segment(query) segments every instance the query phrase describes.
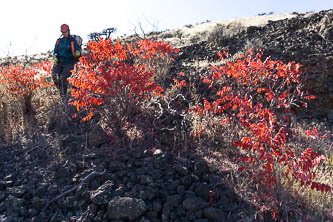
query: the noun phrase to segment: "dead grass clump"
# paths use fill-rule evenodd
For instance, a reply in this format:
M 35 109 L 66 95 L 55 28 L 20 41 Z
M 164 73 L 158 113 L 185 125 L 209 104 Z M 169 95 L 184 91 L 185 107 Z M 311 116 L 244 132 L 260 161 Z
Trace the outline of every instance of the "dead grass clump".
M 207 33 L 207 41 L 212 44 L 217 46 L 221 45 L 221 43 L 224 39 L 228 38 L 228 39 L 240 34 L 242 32 L 246 30 L 246 28 L 242 23 L 235 21 L 233 22 L 232 22 L 227 25 L 221 24 L 217 24 L 215 28 L 210 31 L 211 32 Z
M 225 25 L 219 24 L 218 23 L 214 29 L 213 28 L 211 32 L 207 34 L 207 41 L 212 44 L 215 45 L 219 45 L 220 41 L 224 38 L 225 33 L 224 32 L 226 28 Z
M 0 102 L 0 137 L 4 143 L 8 145 L 14 143 L 19 140 L 21 136 L 24 131 L 24 124 L 22 112 L 24 107 L 23 100 L 7 93 L 6 88 L 0 84 L 0 95 L 1 93 Z
M 237 35 L 244 31 L 247 28 L 240 22 L 235 21 L 230 23 L 226 26 L 225 32 L 225 36 L 228 37 L 232 37 Z

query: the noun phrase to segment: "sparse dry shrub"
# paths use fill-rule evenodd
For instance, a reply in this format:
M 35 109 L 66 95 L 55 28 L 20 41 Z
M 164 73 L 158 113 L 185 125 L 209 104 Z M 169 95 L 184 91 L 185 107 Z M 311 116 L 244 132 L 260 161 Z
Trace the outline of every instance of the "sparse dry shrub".
M 244 25 L 240 22 L 236 21 L 229 23 L 226 27 L 224 32 L 226 37 L 232 37 L 237 35 L 244 31 L 246 29 Z
M 216 26 L 213 30 L 206 34 L 207 36 L 207 41 L 212 44 L 217 46 L 221 45 L 221 43 L 224 39 L 228 38 L 228 39 L 239 34 L 245 30 L 245 26 L 241 23 L 236 21 L 228 24 L 229 25 L 217 24 Z
M 225 31 L 226 28 L 225 25 L 219 24 L 217 24 L 215 28 L 209 33 L 207 35 L 207 41 L 212 44 L 217 45 L 218 45 L 225 35 L 224 31 Z
M 263 49 L 264 48 L 262 40 L 254 39 L 250 39 L 252 40 L 247 39 L 244 46 L 244 52 L 242 52 L 242 53 L 246 52 L 248 48 L 251 48 L 256 50 L 261 49 Z
M 56 131 L 61 129 L 59 128 L 66 128 L 66 119 L 71 117 L 70 111 L 66 109 L 66 105 L 63 104 L 59 92 L 56 87 L 48 87 L 46 88 L 41 88 L 36 91 L 32 99 L 32 106 L 35 113 L 36 124 L 38 124 L 39 129 L 46 132 L 52 130 Z
M 21 138 L 24 131 L 23 118 L 22 112 L 23 108 L 23 102 L 20 98 L 14 97 L 7 93 L 7 92 L 3 86 L 0 86 L 2 95 L 0 100 L 1 104 L 0 115 L 0 138 L 4 144 L 13 144 Z
M 195 35 L 190 38 L 190 43 L 193 44 L 198 43 L 200 41 L 201 37 L 199 34 L 197 35 Z
M 173 79 L 173 83 L 170 87 L 165 90 L 162 96 L 151 102 L 152 104 L 156 105 L 153 121 L 154 128 L 156 129 L 159 134 L 164 134 L 167 142 L 169 137 L 169 148 L 176 152 L 188 151 L 190 147 L 193 147 L 193 143 L 191 134 L 191 130 L 194 116 L 188 111 L 191 105 L 191 99 L 188 94 L 188 89 L 189 87 L 183 72 L 180 72 L 178 76 Z

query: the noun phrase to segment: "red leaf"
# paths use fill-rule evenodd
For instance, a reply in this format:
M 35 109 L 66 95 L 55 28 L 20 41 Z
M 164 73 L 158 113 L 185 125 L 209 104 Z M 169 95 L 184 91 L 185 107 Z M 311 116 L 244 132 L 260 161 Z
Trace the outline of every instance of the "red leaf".
M 240 146 L 241 143 L 239 142 L 234 142 L 233 145 L 237 147 Z
M 316 137 L 318 136 L 318 132 L 315 126 L 313 126 L 313 132 Z

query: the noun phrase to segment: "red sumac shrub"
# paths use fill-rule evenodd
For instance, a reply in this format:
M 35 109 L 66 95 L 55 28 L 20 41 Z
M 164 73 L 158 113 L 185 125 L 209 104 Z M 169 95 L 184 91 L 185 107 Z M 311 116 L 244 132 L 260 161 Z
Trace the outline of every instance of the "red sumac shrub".
M 84 121 L 89 120 L 92 116 L 94 112 L 98 112 L 105 108 L 109 110 L 113 109 L 111 100 L 117 100 L 117 103 L 137 103 L 148 97 L 153 93 L 158 94 L 164 90 L 153 81 L 155 73 L 154 69 L 149 66 L 150 62 L 157 58 L 161 59 L 165 58 L 168 54 L 177 52 L 173 47 L 166 43 L 160 41 L 146 40 L 140 40 L 133 43 L 123 43 L 120 41 L 113 43 L 110 38 L 105 40 L 101 39 L 99 42 L 89 41 L 88 46 L 89 54 L 80 58 L 80 62 L 72 73 L 73 74 L 69 81 L 73 86 L 72 94 L 74 98 L 71 104 L 75 106 L 78 111 L 82 109 L 88 110 L 90 114 L 81 120 Z
M 248 49 L 247 55 L 242 55 L 234 62 L 228 61 L 229 56 L 227 52 L 217 53 L 225 63 L 225 65 L 211 67 L 211 72 L 206 78 L 202 78 L 204 82 L 208 83 L 210 87 L 215 87 L 217 92 L 215 97 L 209 100 L 204 98 L 204 106 L 199 106 L 194 110 L 201 115 L 206 112 L 210 112 L 216 115 L 227 115 L 229 119 L 242 128 L 247 135 L 239 140 L 234 142 L 234 146 L 243 150 L 240 160 L 244 164 L 238 169 L 241 171 L 246 171 L 250 173 L 249 179 L 256 184 L 263 184 L 266 188 L 270 189 L 274 188 L 278 181 L 277 174 L 283 174 L 290 181 L 290 177 L 297 181 L 302 185 L 310 185 L 314 189 L 328 192 L 331 188 L 329 186 L 314 182 L 315 175 L 312 171 L 315 165 L 318 165 L 325 157 L 316 153 L 312 148 L 307 148 L 303 153 L 298 154 L 293 147 L 287 145 L 288 132 L 292 114 L 292 106 L 306 107 L 306 101 L 315 98 L 304 91 L 304 84 L 305 80 L 303 74 L 300 70 L 301 65 L 294 62 L 290 62 L 286 64 L 281 61 L 274 61 L 269 57 L 262 61 L 262 51 L 255 55 L 251 49 Z
M 5 86 L 9 93 L 14 94 L 18 96 L 32 96 L 36 89 L 40 87 L 47 87 L 53 85 L 45 79 L 50 73 L 53 64 L 49 61 L 45 61 L 34 65 L 31 67 L 25 67 L 21 65 L 16 65 L 4 66 L 0 67 L 0 79 L 1 83 Z

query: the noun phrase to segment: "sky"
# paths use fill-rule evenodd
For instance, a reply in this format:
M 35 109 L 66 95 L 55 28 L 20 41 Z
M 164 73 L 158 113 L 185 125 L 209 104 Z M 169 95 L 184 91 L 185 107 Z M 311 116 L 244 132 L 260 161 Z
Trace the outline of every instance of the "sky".
M 324 10 L 333 9 L 333 0 L 212 0 L 101 0 L 1 0 L 0 23 L 1 23 L 0 46 L 0 57 L 24 55 L 29 55 L 46 52 L 53 49 L 55 44 L 56 39 L 60 37 L 60 26 L 64 23 L 68 24 L 72 34 L 77 34 L 82 37 L 85 44 L 88 40 L 88 34 L 94 32 L 102 32 L 105 28 L 117 27 L 117 32 L 112 37 L 120 36 L 124 34 L 129 35 L 133 34 L 135 29 L 140 35 L 140 23 L 144 32 L 169 30 L 183 27 L 190 24 L 195 25 L 208 20 L 212 22 L 217 22 L 237 18 L 251 17 L 256 16 L 261 13 L 285 14 L 294 12 L 303 13 L 312 11 L 317 12 Z

